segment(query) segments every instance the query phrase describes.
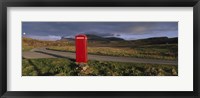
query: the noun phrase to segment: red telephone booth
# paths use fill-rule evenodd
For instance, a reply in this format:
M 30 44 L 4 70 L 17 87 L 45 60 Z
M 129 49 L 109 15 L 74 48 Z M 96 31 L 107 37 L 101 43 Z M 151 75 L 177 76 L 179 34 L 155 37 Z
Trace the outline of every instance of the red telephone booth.
M 81 35 L 77 35 L 75 38 L 76 43 L 75 41 L 76 44 L 76 62 L 81 62 L 86 63 L 87 61 L 87 36 L 82 34 L 79 34 Z

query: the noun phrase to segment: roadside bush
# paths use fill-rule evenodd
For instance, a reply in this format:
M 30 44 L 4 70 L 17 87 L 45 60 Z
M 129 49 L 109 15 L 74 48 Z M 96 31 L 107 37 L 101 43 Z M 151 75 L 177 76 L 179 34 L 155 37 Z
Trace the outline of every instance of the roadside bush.
M 60 76 L 177 76 L 178 74 L 178 67 L 175 65 L 165 65 L 153 64 L 133 63 L 118 62 L 104 61 L 87 61 L 89 62 L 84 64 L 82 63 L 76 63 L 68 59 L 60 58 L 53 58 L 51 59 L 23 59 L 22 74 L 24 76 L 55 76 L 53 75 Z

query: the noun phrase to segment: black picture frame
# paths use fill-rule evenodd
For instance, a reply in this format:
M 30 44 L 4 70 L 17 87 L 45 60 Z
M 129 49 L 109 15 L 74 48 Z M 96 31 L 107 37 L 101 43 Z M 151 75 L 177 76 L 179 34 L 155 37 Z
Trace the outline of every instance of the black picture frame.
M 52 97 L 53 98 L 62 98 L 66 97 L 77 98 L 91 98 L 95 97 L 98 98 L 102 97 L 109 98 L 123 98 L 121 97 L 128 98 L 161 98 L 159 97 L 168 98 L 198 98 L 200 97 L 199 93 L 200 93 L 199 87 L 200 71 L 199 63 L 200 65 L 199 54 L 200 56 L 199 51 L 200 44 L 199 46 L 200 32 L 200 0 L 1 0 L 0 3 L 0 96 L 3 98 L 36 98 L 34 97 L 48 98 Z M 38 91 L 35 92 L 31 91 L 7 91 L 7 36 L 7 7 L 193 7 L 193 43 L 193 50 L 194 48 L 193 55 L 194 59 L 193 70 L 193 86 L 194 90 L 192 91 L 107 91 L 65 91 L 67 92 L 45 91 L 40 92 Z

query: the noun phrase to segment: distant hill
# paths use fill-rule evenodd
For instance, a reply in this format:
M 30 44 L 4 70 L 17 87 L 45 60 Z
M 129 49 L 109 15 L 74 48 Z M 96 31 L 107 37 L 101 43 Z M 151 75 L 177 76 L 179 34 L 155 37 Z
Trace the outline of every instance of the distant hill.
M 152 37 L 154 38 L 141 39 L 132 41 L 132 42 L 136 42 L 150 44 L 169 44 L 178 43 L 178 37 L 171 38 L 165 37 Z
M 134 43 L 136 45 L 152 44 L 169 44 L 178 43 L 178 37 L 173 38 L 163 37 L 155 37 L 143 39 L 133 40 L 125 40 L 121 38 L 113 37 L 105 37 L 107 38 L 91 34 L 86 34 L 86 35 L 88 39 L 88 41 L 103 41 L 108 42 L 113 41 L 128 42 Z M 71 38 L 67 38 L 63 37 L 62 36 L 61 41 L 73 41 L 73 43 L 75 39 Z
M 94 40 L 99 41 L 123 41 L 125 39 L 114 37 L 105 37 L 107 38 L 99 36 L 91 34 L 86 34 L 86 35 L 88 38 L 88 40 L 92 41 L 96 41 Z
M 86 34 L 86 35 L 88 39 L 88 40 L 93 41 L 108 41 L 108 40 L 100 36 L 95 35 L 91 34 Z
M 123 41 L 124 39 L 113 37 L 108 37 L 106 38 L 99 36 L 91 34 L 86 34 L 87 37 L 89 41 Z M 76 39 L 71 38 L 67 38 L 63 37 L 62 36 L 61 41 L 73 41 Z
M 61 37 L 60 41 L 74 41 L 74 39 L 73 38 L 69 38 Z
M 106 40 L 115 41 L 124 41 L 124 39 L 115 37 L 109 37 L 105 39 L 108 39 Z

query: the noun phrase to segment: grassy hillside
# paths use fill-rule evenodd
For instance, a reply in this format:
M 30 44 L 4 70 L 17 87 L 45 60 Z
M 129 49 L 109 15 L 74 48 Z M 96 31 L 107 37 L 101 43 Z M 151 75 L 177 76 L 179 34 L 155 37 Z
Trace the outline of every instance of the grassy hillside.
M 71 44 L 65 41 L 45 41 L 37 40 L 29 38 L 24 38 L 23 36 L 22 41 L 22 51 L 28 51 L 34 48 L 43 47 L 56 46 L 60 47 L 65 46 L 67 46 Z
M 146 58 L 154 59 L 173 60 L 177 60 L 178 58 L 178 45 L 177 43 L 173 44 L 168 44 L 170 43 L 164 44 L 152 44 L 153 41 L 158 40 L 162 40 L 159 38 L 155 38 L 157 39 L 148 39 L 152 41 L 148 41 L 147 39 L 132 41 L 114 41 L 110 42 L 96 41 L 91 42 L 90 40 L 88 43 L 88 53 L 91 54 L 103 55 L 116 56 L 123 56 L 129 57 Z M 43 47 L 47 47 L 47 49 L 55 50 L 60 51 L 64 51 L 75 52 L 75 44 L 67 41 L 44 41 L 36 40 L 28 38 L 23 38 L 23 42 L 22 47 L 23 51 L 28 51 L 34 48 Z

